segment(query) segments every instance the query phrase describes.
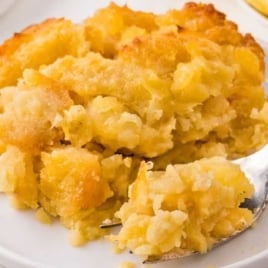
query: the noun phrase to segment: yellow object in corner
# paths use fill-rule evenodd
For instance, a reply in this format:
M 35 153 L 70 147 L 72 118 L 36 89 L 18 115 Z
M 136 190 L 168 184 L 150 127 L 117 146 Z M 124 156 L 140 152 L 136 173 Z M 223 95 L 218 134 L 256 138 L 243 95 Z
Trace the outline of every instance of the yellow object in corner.
M 268 0 L 246 0 L 248 3 L 261 13 L 266 16 L 268 16 Z

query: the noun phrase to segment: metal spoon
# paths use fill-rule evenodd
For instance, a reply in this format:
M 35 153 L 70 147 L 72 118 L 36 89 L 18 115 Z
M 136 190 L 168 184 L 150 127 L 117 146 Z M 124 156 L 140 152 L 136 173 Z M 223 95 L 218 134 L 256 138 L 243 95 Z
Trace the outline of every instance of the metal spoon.
M 254 185 L 255 191 L 253 195 L 250 199 L 246 199 L 240 206 L 251 210 L 254 215 L 253 220 L 253 224 L 257 221 L 264 211 L 267 203 L 268 187 L 268 160 L 264 160 L 268 158 L 268 144 L 262 148 L 262 149 L 251 155 L 243 158 L 238 159 L 233 161 L 233 163 L 240 165 L 241 170 L 243 171 L 251 183 Z M 160 256 L 149 256 L 143 263 L 155 263 L 184 257 L 197 254 L 199 253 L 197 252 L 186 249 L 176 249 L 176 250 L 163 254 Z M 231 236 L 224 238 L 220 240 L 214 244 L 213 248 L 217 247 L 226 242 L 232 239 L 245 231 L 251 226 L 247 226 L 245 229 L 235 232 Z M 99 227 L 103 228 L 109 228 L 121 225 L 122 224 L 118 221 L 114 221 L 116 220 L 104 223 Z

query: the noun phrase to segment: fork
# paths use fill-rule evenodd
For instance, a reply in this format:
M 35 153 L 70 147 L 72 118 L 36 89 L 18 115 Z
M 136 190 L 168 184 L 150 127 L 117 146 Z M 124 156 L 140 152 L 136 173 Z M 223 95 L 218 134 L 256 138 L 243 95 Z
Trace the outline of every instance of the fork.
M 268 161 L 264 161 L 268 156 L 268 145 L 265 145 L 263 148 L 253 154 L 246 157 L 231 161 L 240 166 L 241 170 L 245 173 L 246 176 L 253 185 L 255 189 L 253 196 L 249 199 L 246 199 L 240 206 L 244 208 L 247 208 L 252 211 L 253 215 L 253 224 L 258 220 L 266 208 L 268 191 Z M 198 254 L 198 252 L 185 249 L 176 249 L 176 250 L 168 252 L 159 256 L 149 256 L 143 263 L 154 263 L 176 259 L 193 255 Z M 247 230 L 251 225 L 243 229 L 235 232 L 230 236 L 224 238 L 218 241 L 214 244 L 212 248 L 219 247 L 219 246 L 236 237 Z M 110 221 L 104 222 L 100 226 L 100 228 L 110 228 L 121 225 L 121 221 L 112 220 Z

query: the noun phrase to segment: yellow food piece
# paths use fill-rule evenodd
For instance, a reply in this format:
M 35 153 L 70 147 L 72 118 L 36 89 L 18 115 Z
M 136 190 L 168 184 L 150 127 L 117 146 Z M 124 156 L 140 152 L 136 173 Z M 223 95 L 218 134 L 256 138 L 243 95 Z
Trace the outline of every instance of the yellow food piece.
M 56 82 L 45 77 L 36 71 L 30 70 L 25 71 L 23 83 L 15 87 L 8 87 L 1 89 L 1 96 L 0 104 L 1 108 L 4 112 L 0 114 L 0 126 L 1 130 L 0 134 L 0 138 L 4 143 L 16 146 L 32 155 L 39 154 L 42 149 L 52 143 L 56 143 L 60 138 L 59 132 L 55 129 L 51 129 L 51 125 L 57 113 L 67 108 L 73 103 L 67 92 L 60 86 Z
M 131 10 L 126 6 L 120 7 L 113 3 L 111 3 L 108 8 L 101 9 L 95 12 L 94 16 L 86 19 L 83 24 L 85 31 L 86 40 L 90 42 L 92 51 L 99 52 L 106 57 L 112 57 L 116 51 L 120 43 L 126 39 L 130 39 L 131 41 L 141 34 L 142 35 L 153 30 L 157 28 L 154 14 Z
M 9 194 L 13 195 L 14 206 L 17 208 L 23 208 L 28 207 L 33 208 L 37 208 L 38 204 L 38 184 L 37 177 L 34 171 L 33 162 L 32 156 L 16 147 L 8 144 L 5 151 L 1 154 L 0 159 L 1 170 L 0 181 L 0 191 Z
M 0 87 L 16 84 L 18 78 L 20 78 L 24 69 L 29 68 L 37 68 L 43 64 L 48 64 L 65 55 L 73 55 L 77 56 L 82 55 L 88 50 L 88 44 L 83 37 L 83 33 L 79 27 L 80 26 L 74 25 L 71 21 L 61 18 L 63 19 L 49 19 L 39 24 L 30 26 L 21 32 L 19 33 L 15 33 L 14 36 L 7 40 L 0 48 Z
M 220 157 L 209 158 L 182 165 L 168 165 L 165 171 L 151 171 L 148 164 L 142 163 L 136 180 L 130 187 L 128 202 L 124 204 L 116 215 L 122 221 L 123 225 L 118 235 L 111 236 L 121 249 L 127 247 L 135 254 L 140 255 L 146 258 L 153 255 L 159 255 L 180 248 L 186 250 L 198 251 L 204 254 L 219 239 L 229 236 L 235 231 L 243 229 L 252 224 L 253 216 L 249 210 L 238 207 L 245 198 L 250 198 L 254 189 L 238 166 Z
M 265 0 L 246 0 L 246 2 L 247 2 L 261 13 L 267 16 L 268 16 L 268 2 Z
M 134 263 L 128 262 L 122 262 L 124 263 L 120 263 L 118 267 L 119 268 L 134 268 L 135 267 Z
M 76 229 L 71 229 L 71 230 L 68 235 L 68 241 L 72 246 L 77 247 L 84 245 L 87 241 L 87 237 L 85 237 L 81 231 L 82 230 Z
M 69 241 L 77 247 L 108 233 L 98 226 L 102 221 L 112 218 L 128 198 L 128 188 L 136 178 L 141 161 L 153 162 L 155 171 L 164 172 L 170 164 L 189 163 L 197 159 L 219 157 L 233 158 L 248 154 L 256 150 L 268 141 L 268 108 L 262 84 L 264 80 L 264 51 L 249 33 L 244 35 L 238 32 L 237 26 L 211 5 L 188 3 L 180 10 L 170 10 L 163 14 L 155 14 L 132 10 L 127 7 L 114 4 L 99 10 L 92 16 L 77 25 L 66 19 L 50 19 L 30 27 L 15 35 L 0 45 L 0 191 L 10 195 L 16 208 L 38 209 L 37 216 L 42 218 L 42 211 L 52 218 L 58 218 L 70 231 Z M 181 228 L 190 219 L 186 211 L 174 209 L 175 211 L 163 211 L 153 220 L 152 235 L 159 219 L 170 235 L 174 231 L 181 235 Z M 239 200 L 229 193 L 228 199 L 234 208 L 227 222 L 215 226 L 216 234 L 224 235 L 241 226 L 232 224 L 246 216 L 237 208 Z M 205 251 L 213 241 L 209 242 L 190 224 L 188 232 L 192 244 L 200 251 Z M 247 184 L 239 184 L 239 176 L 234 173 L 228 183 L 235 193 L 244 187 L 247 193 Z M 182 245 L 180 235 L 161 242 L 163 250 Z M 152 208 L 142 206 L 146 215 L 141 220 L 146 226 L 151 224 Z M 200 196 L 196 205 L 196 214 L 207 208 Z M 213 189 L 208 197 L 211 203 L 224 188 Z M 151 244 L 161 241 L 151 235 Z M 170 199 L 169 203 L 172 210 L 173 198 L 166 192 Z M 225 177 L 230 176 L 223 169 L 219 171 Z M 202 170 L 197 170 L 196 177 L 203 176 Z M 161 200 L 156 198 L 155 208 Z M 174 181 L 174 187 L 182 187 Z M 136 214 L 134 222 L 141 216 Z M 227 190 L 222 196 L 227 198 Z M 189 188 L 187 195 L 192 193 Z
M 42 194 L 44 195 L 50 204 L 50 212 L 63 217 L 67 217 L 70 215 L 75 214 L 81 210 L 91 209 L 100 205 L 108 198 L 113 195 L 107 182 L 101 178 L 101 169 L 98 157 L 85 150 L 68 147 L 64 149 L 55 150 L 51 153 L 44 153 L 40 156 L 44 166 L 41 170 L 40 175 L 40 186 Z
M 39 208 L 36 212 L 35 216 L 39 222 L 43 223 L 44 224 L 52 224 L 52 220 L 51 218 L 46 212 L 43 208 Z

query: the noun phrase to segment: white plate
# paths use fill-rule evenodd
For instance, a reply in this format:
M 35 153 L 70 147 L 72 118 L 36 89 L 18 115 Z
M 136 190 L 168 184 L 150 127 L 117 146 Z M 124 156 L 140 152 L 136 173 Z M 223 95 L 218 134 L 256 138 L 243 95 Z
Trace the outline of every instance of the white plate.
M 82 248 L 71 248 L 67 242 L 67 232 L 60 224 L 55 224 L 50 227 L 39 224 L 35 219 L 32 212 L 18 212 L 11 209 L 5 196 L 0 196 L 0 267 L 15 268 L 49 268 L 73 268 L 118 267 L 122 261 L 131 261 L 135 263 L 137 268 L 142 266 L 139 259 L 127 253 L 119 255 L 114 255 L 109 244 L 104 241 L 93 242 Z M 268 211 L 266 211 L 256 227 L 230 242 L 204 256 L 197 256 L 150 266 L 156 268 L 173 268 L 177 267 L 190 268 L 206 268 L 210 266 L 230 268 L 268 268 L 268 237 L 267 233 L 268 219 Z M 107 5 L 108 0 L 93 1 L 89 0 L 46 0 L 17 0 L 15 5 L 11 6 L 7 12 L 0 17 L 0 41 L 10 36 L 13 32 L 18 31 L 30 24 L 36 23 L 48 17 L 57 16 L 64 16 L 79 21 L 93 13 L 95 9 Z M 233 0 L 216 0 L 208 2 L 214 2 L 218 8 L 228 13 L 228 17 L 238 22 L 242 32 L 258 29 L 254 32 L 256 37 L 268 42 L 268 29 L 265 21 L 261 22 L 262 19 L 254 18 L 252 11 L 246 6 Z M 179 7 L 186 1 L 166 0 L 145 0 L 122 1 L 114 1 L 120 4 L 127 2 L 134 8 L 157 12 L 162 12 L 170 8 Z M 251 20 L 247 25 L 245 22 Z

